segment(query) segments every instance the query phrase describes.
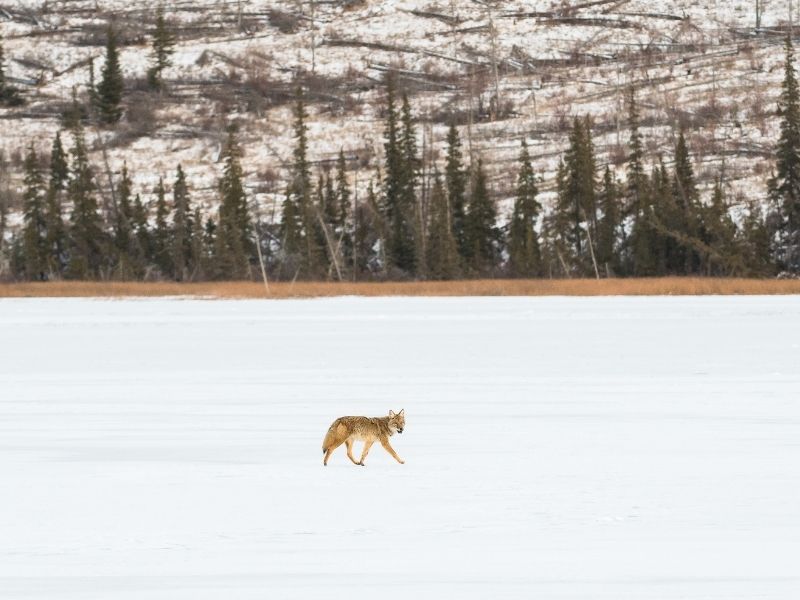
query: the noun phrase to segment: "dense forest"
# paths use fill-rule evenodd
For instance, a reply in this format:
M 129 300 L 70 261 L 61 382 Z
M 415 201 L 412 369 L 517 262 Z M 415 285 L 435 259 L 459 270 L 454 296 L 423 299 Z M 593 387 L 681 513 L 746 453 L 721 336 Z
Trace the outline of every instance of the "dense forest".
M 352 179 L 344 150 L 334 168 L 315 169 L 308 159 L 308 133 L 303 77 L 297 77 L 294 104 L 294 150 L 280 215 L 267 219 L 256 212 L 243 184 L 239 135 L 246 122 L 230 123 L 222 156 L 217 209 L 208 215 L 192 202 L 192 185 L 178 164 L 174 181 L 158 180 L 154 204 L 141 199 L 152 190 L 135 190 L 127 166 L 117 174 L 90 161 L 85 132 L 86 124 L 112 129 L 119 120 L 124 89 L 114 28 L 108 28 L 104 63 L 95 84 L 94 69 L 86 95 L 73 90 L 72 103 L 64 113 L 62 131 L 54 132 L 49 157 L 39 155 L 32 143 L 24 152 L 23 222 L 10 228 L 5 209 L 0 212 L 0 245 L 10 278 L 21 280 L 83 279 L 128 280 L 290 279 L 445 279 L 491 277 L 608 277 L 686 275 L 767 277 L 800 274 L 800 100 L 791 37 L 786 38 L 784 79 L 778 108 L 781 124 L 773 173 L 763 197 L 750 199 L 745 210 L 734 214 L 725 193 L 726 171 L 720 168 L 710 197 L 701 197 L 684 133 L 680 131 L 671 157 L 647 156 L 639 130 L 639 113 L 634 88 L 627 93 L 627 152 L 624 181 L 619 181 L 608 165 L 598 164 L 593 144 L 593 123 L 589 117 L 573 117 L 568 148 L 559 161 L 556 202 L 546 211 L 537 198 L 539 178 L 532 167 L 526 141 L 520 144 L 517 168 L 507 176 L 515 180 L 513 211 L 500 216 L 480 156 L 468 161 L 455 120 L 450 126 L 445 159 L 439 165 L 420 149 L 415 118 L 408 97 L 391 70 L 386 72 L 382 161 L 363 193 Z M 153 38 L 148 84 L 156 91 L 164 85 L 160 73 L 169 65 L 172 39 L 161 14 Z M 9 107 L 24 102 L 24 96 L 5 79 L 0 46 L 0 102 Z M 98 201 L 99 177 L 107 178 L 111 201 Z

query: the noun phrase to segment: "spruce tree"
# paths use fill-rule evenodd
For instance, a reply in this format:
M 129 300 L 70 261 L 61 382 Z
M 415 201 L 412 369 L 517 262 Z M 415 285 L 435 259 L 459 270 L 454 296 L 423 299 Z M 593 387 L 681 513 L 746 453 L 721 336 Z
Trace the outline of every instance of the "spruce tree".
M 791 36 L 787 36 L 785 44 L 785 62 L 784 77 L 778 107 L 781 118 L 780 127 L 780 135 L 776 150 L 777 158 L 777 172 L 770 184 L 771 195 L 776 210 L 780 217 L 780 244 L 776 253 L 781 267 L 792 273 L 800 273 L 800 91 L 794 65 L 794 55 Z
M 609 166 L 607 164 L 603 178 L 602 189 L 600 195 L 600 206 L 601 216 L 598 223 L 597 240 L 597 260 L 601 269 L 610 274 L 616 271 L 619 263 L 617 254 L 619 241 L 620 215 L 618 184 L 612 174 Z
M 70 222 L 69 240 L 70 246 L 67 273 L 71 279 L 92 279 L 98 277 L 105 258 L 105 242 L 101 216 L 95 195 L 96 188 L 93 173 L 88 156 L 82 127 L 79 122 L 73 130 L 74 140 L 72 154 L 73 158 L 71 170 L 72 176 L 68 189 L 68 198 L 73 206 Z
M 112 24 L 108 25 L 107 32 L 107 39 L 105 61 L 101 75 L 101 80 L 97 88 L 97 108 L 99 119 L 104 124 L 111 125 L 118 122 L 122 114 L 121 104 L 124 83 L 120 66 L 117 34 Z
M 713 253 L 706 258 L 703 275 L 712 276 L 727 276 L 743 274 L 746 262 L 741 246 L 737 243 L 737 228 L 730 215 L 728 205 L 724 191 L 724 173 L 715 180 L 711 203 L 703 208 L 704 240 Z
M 459 268 L 459 258 L 458 251 L 452 230 L 450 210 L 446 193 L 440 176 L 437 171 L 434 176 L 434 184 L 431 195 L 430 206 L 430 221 L 428 229 L 427 256 L 427 273 L 430 278 L 442 280 L 452 279 L 457 276 Z
M 152 89 L 162 90 L 164 86 L 162 75 L 163 71 L 171 65 L 171 57 L 174 51 L 174 47 L 175 39 L 166 22 L 164 15 L 164 10 L 163 5 L 159 5 L 156 10 L 156 22 L 151 44 L 151 66 L 148 72 L 148 83 Z
M 116 268 L 118 277 L 122 280 L 127 280 L 135 277 L 141 272 L 136 268 L 141 266 L 141 257 L 136 257 L 136 246 L 133 227 L 131 199 L 132 193 L 132 183 L 125 162 L 122 168 L 120 180 L 116 192 L 117 200 L 113 230 Z M 137 266 L 136 258 L 140 259 Z
M 497 265 L 498 253 L 498 245 L 500 241 L 500 232 L 496 225 L 497 215 L 495 207 L 489 195 L 485 170 L 481 159 L 479 159 L 472 175 L 470 195 L 466 218 L 466 232 L 469 263 L 474 271 L 480 274 L 489 272 Z
M 137 251 L 141 261 L 141 270 L 142 274 L 146 274 L 150 265 L 155 262 L 155 253 L 153 237 L 149 222 L 149 212 L 147 208 L 143 203 L 139 194 L 136 194 L 133 204 L 132 213 L 132 222 L 136 243 Z
M 171 234 L 168 219 L 170 214 L 170 210 L 166 200 L 166 191 L 163 180 L 163 177 L 159 177 L 159 182 L 155 189 L 156 199 L 155 227 L 153 231 L 153 237 L 155 256 L 155 263 L 163 276 L 169 276 L 172 272 L 171 249 L 172 251 Z
M 66 231 L 63 219 L 62 208 L 63 197 L 67 188 L 69 177 L 69 169 L 66 155 L 61 141 L 60 132 L 57 132 L 53 142 L 50 158 L 50 175 L 47 192 L 46 203 L 46 218 L 48 261 L 48 271 L 51 277 L 61 275 L 65 264 L 65 254 L 67 246 Z
M 542 208 L 536 197 L 538 192 L 527 144 L 523 138 L 519 161 L 519 170 L 515 201 L 513 211 L 509 225 L 509 265 L 511 273 L 517 277 L 535 277 L 541 275 L 541 253 L 536 228 L 536 223 Z
M 681 129 L 675 148 L 675 164 L 671 196 L 675 214 L 669 224 L 673 232 L 688 239 L 698 238 L 702 227 L 699 219 L 700 211 L 699 195 L 684 134 Z M 668 270 L 675 273 L 688 275 L 696 272 L 700 266 L 701 259 L 694 247 L 684 244 L 683 247 L 678 247 L 668 266 Z M 675 243 L 670 241 L 668 246 L 675 247 Z
M 243 174 L 241 164 L 241 152 L 236 135 L 236 128 L 232 125 L 228 130 L 228 137 L 223 154 L 224 165 L 223 173 L 218 186 L 220 197 L 218 228 L 216 236 L 216 256 L 218 277 L 228 279 L 250 278 L 250 260 L 252 253 L 251 223 L 243 183 Z
M 352 256 L 353 244 L 351 221 L 352 206 L 351 191 L 347 178 L 345 157 L 341 148 L 337 162 L 335 195 L 338 206 L 338 220 L 336 228 L 337 235 L 341 241 L 342 254 L 349 264 Z
M 587 275 L 591 269 L 591 257 L 593 249 L 589 248 L 590 240 L 596 247 L 597 235 L 596 177 L 596 167 L 589 120 L 575 118 L 569 138 L 569 147 L 564 155 L 556 206 L 554 223 L 559 241 L 559 251 L 564 262 L 579 275 Z
M 423 274 L 424 266 L 424 239 L 422 233 L 426 229 L 421 208 L 418 203 L 417 192 L 418 177 L 420 166 L 414 121 L 407 93 L 402 94 L 401 119 L 402 132 L 400 140 L 403 164 L 402 211 L 405 216 L 403 224 L 403 236 L 405 244 L 404 252 L 409 253 L 409 261 L 405 270 L 416 275 Z
M 386 176 L 385 180 L 384 203 L 389 230 L 389 237 L 387 247 L 389 260 L 393 266 L 410 275 L 415 274 L 416 264 L 416 251 L 414 235 L 414 206 L 409 202 L 413 194 L 413 166 L 409 161 L 407 142 L 405 138 L 409 131 L 405 130 L 396 106 L 396 92 L 394 75 L 388 74 L 386 82 L 387 97 L 386 112 L 386 123 L 384 131 L 385 167 Z M 409 134 L 413 137 L 413 129 Z
M 454 121 L 451 121 L 447 137 L 447 151 L 445 169 L 445 182 L 448 200 L 451 212 L 451 221 L 453 233 L 456 241 L 460 256 L 465 258 L 469 254 L 466 237 L 466 202 L 467 174 L 464 167 L 460 140 L 457 128 Z
M 25 176 L 24 180 L 25 190 L 23 198 L 23 222 L 22 243 L 24 258 L 26 278 L 30 280 L 45 280 L 48 267 L 47 225 L 44 191 L 44 182 L 35 150 L 31 143 L 24 164 Z
M 293 132 L 294 141 L 293 160 L 288 197 L 283 209 L 289 211 L 289 219 L 284 218 L 290 230 L 293 226 L 292 220 L 299 217 L 300 227 L 299 235 L 292 231 L 291 239 L 286 241 L 291 245 L 298 241 L 302 241 L 303 246 L 301 266 L 310 278 L 320 276 L 328 270 L 325 261 L 324 235 L 319 222 L 318 208 L 314 200 L 310 166 L 308 160 L 308 129 L 305 122 L 307 116 L 302 87 L 298 86 L 295 100 Z M 286 206 L 287 201 L 295 206 Z
M 171 250 L 174 278 L 179 281 L 189 279 L 191 270 L 191 257 L 193 253 L 193 244 L 192 239 L 193 233 L 192 213 L 185 173 L 179 163 L 177 170 L 176 177 L 173 187 L 173 230 Z

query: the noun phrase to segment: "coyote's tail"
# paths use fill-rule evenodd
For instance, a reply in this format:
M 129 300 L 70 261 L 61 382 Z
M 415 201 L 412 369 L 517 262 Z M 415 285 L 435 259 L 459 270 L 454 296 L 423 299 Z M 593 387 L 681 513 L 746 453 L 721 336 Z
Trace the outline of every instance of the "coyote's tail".
M 331 445 L 334 441 L 334 431 L 338 423 L 338 418 L 329 428 L 325 436 L 322 446 L 322 450 L 323 454 L 327 452 L 327 450 Z

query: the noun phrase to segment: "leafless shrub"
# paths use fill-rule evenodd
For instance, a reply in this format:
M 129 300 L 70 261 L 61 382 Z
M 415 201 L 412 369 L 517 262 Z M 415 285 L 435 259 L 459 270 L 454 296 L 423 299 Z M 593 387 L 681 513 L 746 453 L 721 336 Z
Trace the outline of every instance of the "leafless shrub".
M 298 16 L 287 12 L 276 9 L 271 9 L 268 13 L 269 24 L 277 29 L 282 33 L 287 34 L 291 34 L 296 32 L 298 28 L 300 20 Z

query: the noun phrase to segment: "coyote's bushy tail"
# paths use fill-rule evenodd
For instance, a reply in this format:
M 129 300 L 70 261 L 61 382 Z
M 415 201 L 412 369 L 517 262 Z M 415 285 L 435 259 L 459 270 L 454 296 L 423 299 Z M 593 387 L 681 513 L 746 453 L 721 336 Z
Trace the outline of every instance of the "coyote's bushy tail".
M 335 436 L 334 431 L 339 422 L 338 418 L 329 428 L 325 436 L 322 446 L 322 450 L 323 454 L 327 452 L 327 450 L 331 445 L 334 441 Z

